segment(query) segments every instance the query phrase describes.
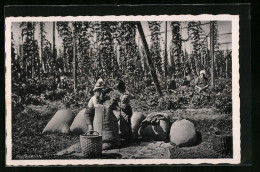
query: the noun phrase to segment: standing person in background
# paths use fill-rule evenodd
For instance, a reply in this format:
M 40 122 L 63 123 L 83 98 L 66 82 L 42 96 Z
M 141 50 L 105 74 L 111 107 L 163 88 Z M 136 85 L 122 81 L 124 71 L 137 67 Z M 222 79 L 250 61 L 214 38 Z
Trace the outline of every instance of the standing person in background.
M 116 86 L 116 90 L 120 96 L 123 95 L 128 95 L 130 99 L 134 98 L 134 95 L 128 91 L 126 89 L 125 82 L 121 80 L 119 80 Z
M 203 91 L 208 88 L 209 84 L 208 82 L 209 82 L 207 77 L 206 76 L 206 72 L 205 70 L 201 70 L 200 72 L 200 76 L 195 79 L 195 88 L 199 93 Z
M 119 80 L 117 85 L 116 86 L 116 91 L 113 93 L 119 98 L 120 120 L 120 129 L 122 138 L 125 139 L 126 143 L 127 144 L 131 143 L 133 138 L 131 126 L 131 118 L 133 113 L 132 108 L 130 104 L 130 98 L 134 98 L 134 95 L 132 94 L 128 91 L 126 89 L 125 83 L 121 80 Z
M 94 94 L 89 101 L 84 116 L 86 123 L 88 126 L 88 131 L 93 130 L 93 123 L 95 112 L 95 107 L 96 107 L 101 104 L 100 99 L 103 87 L 103 80 L 101 79 L 99 79 L 95 85 L 93 90 Z

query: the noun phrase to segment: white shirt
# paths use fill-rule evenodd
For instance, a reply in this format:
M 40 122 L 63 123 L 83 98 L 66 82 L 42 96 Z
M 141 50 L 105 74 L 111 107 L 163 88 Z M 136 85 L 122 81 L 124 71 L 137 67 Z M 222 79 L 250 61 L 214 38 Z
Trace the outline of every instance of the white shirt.
M 90 108 L 97 107 L 99 104 L 99 98 L 95 95 L 89 100 L 88 107 Z

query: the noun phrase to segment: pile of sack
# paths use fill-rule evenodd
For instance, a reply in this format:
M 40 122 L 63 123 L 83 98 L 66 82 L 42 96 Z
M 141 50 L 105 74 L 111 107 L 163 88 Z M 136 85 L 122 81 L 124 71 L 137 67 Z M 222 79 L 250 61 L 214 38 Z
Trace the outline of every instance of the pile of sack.
M 141 138 L 144 140 L 169 141 L 181 147 L 188 146 L 193 146 L 197 141 L 197 136 L 194 124 L 186 119 L 177 120 L 171 126 L 170 121 L 170 117 L 165 113 L 151 113 L 146 116 L 140 112 L 133 112 L 131 119 L 131 132 L 134 140 Z M 102 135 L 103 149 L 107 149 L 116 148 L 120 145 L 120 133 L 125 132 L 126 128 L 122 123 L 120 124 L 119 116 L 119 112 L 109 108 L 105 106 L 101 106 L 96 108 L 94 122 L 93 121 L 94 130 L 98 132 Z M 42 133 L 63 133 L 65 134 L 69 133 L 82 134 L 86 133 L 88 129 L 84 118 L 84 114 L 86 109 L 82 109 L 77 115 L 73 115 L 72 111 L 68 109 L 63 109 L 56 112 L 56 113 L 49 122 L 44 129 Z
M 186 147 L 195 145 L 197 143 L 198 137 L 193 123 L 185 119 L 178 120 L 176 121 L 171 125 L 170 124 L 170 119 L 167 113 L 150 113 L 141 123 L 141 125 L 138 131 L 138 135 L 142 137 L 143 139 L 148 140 L 165 141 L 169 141 L 169 140 L 176 145 L 182 147 Z
M 51 133 L 60 133 L 67 134 L 71 133 L 78 134 L 83 134 L 87 132 L 88 128 L 85 121 L 84 116 L 86 109 L 82 109 L 77 115 L 73 115 L 72 111 L 68 109 L 63 109 L 56 112 L 56 113 L 48 123 L 44 129 L 42 133 L 46 134 Z M 110 107 L 100 106 L 101 107 L 96 107 L 95 111 L 95 115 L 93 123 L 94 129 L 96 131 L 102 136 L 103 149 L 109 149 L 118 147 L 120 144 L 119 132 L 118 129 L 117 120 Z
M 134 126 L 138 128 L 138 132 L 135 132 L 135 137 L 140 137 L 145 140 L 149 140 L 164 141 L 168 142 L 169 141 L 176 145 L 180 147 L 185 147 L 194 146 L 198 142 L 198 138 L 196 130 L 194 124 L 188 120 L 184 119 L 182 119 L 175 121 L 171 126 L 170 121 L 170 117 L 165 113 L 152 113 L 147 115 L 147 117 L 140 123 L 136 123 L 138 124 Z M 137 116 L 140 118 L 140 115 Z M 135 131 L 137 131 L 136 129 L 135 127 Z

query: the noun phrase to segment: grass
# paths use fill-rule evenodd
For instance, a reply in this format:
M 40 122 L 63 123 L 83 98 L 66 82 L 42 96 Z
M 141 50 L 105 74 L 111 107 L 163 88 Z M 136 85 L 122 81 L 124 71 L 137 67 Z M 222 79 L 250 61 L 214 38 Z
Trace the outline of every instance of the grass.
M 49 102 L 45 105 L 41 106 L 28 106 L 21 112 L 13 110 L 12 123 L 12 158 L 15 159 L 62 159 L 65 157 L 59 157 L 55 156 L 56 153 L 78 142 L 79 142 L 79 136 L 71 134 L 42 134 L 42 131 L 48 122 L 56 112 L 58 109 L 63 108 L 62 102 Z M 232 121 L 231 114 L 228 118 L 216 119 L 218 120 L 210 119 L 189 119 L 196 125 L 196 130 L 200 132 L 202 137 L 201 143 L 196 146 L 188 148 L 180 148 L 176 147 L 171 150 L 171 158 L 180 158 L 178 159 L 187 158 L 229 158 L 232 156 L 228 155 L 228 156 L 214 152 L 210 138 L 213 130 L 218 130 L 224 133 L 231 134 L 232 132 Z M 73 109 L 73 113 L 77 113 L 82 109 Z
M 22 159 L 28 155 L 32 157 L 36 157 L 44 159 L 51 159 L 55 158 L 53 154 L 54 154 L 60 150 L 65 148 L 75 143 L 79 140 L 77 135 L 53 134 L 47 134 L 49 135 L 42 134 L 42 131 L 48 122 L 56 112 L 56 111 L 64 106 L 59 102 L 52 102 L 47 105 L 41 106 L 29 106 L 21 112 L 13 112 L 12 127 L 12 144 L 13 142 L 12 155 L 13 159 Z

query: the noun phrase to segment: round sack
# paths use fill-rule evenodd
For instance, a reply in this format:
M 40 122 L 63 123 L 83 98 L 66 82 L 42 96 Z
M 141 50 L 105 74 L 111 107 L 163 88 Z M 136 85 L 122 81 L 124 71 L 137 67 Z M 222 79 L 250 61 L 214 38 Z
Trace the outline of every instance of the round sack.
M 144 128 L 140 128 L 139 133 L 139 134 L 143 139 L 148 140 L 165 141 L 168 139 L 170 126 L 169 125 L 169 118 L 167 118 L 163 120 L 160 120 L 159 124 L 153 125 L 148 125 Z
M 135 139 L 139 138 L 138 137 L 138 131 L 140 127 L 142 122 L 145 118 L 146 117 L 142 114 L 144 113 L 138 112 L 133 112 L 133 114 L 131 118 L 131 126 L 134 140 Z
M 73 133 L 79 134 L 83 134 L 87 132 L 88 131 L 88 127 L 85 120 L 84 115 L 84 114 L 86 110 L 86 108 L 84 109 L 82 109 L 77 115 L 74 119 L 70 127 L 70 131 Z
M 114 114 L 112 109 L 108 106 L 105 106 L 101 105 L 95 108 L 95 115 L 93 123 L 94 130 L 101 134 L 102 136 L 102 144 L 107 146 L 103 146 L 103 149 L 110 149 L 118 147 L 120 144 L 119 131 L 118 126 L 118 122 L 116 117 Z
M 42 133 L 69 133 L 69 127 L 73 121 L 74 117 L 75 117 L 72 112 L 71 110 L 67 109 L 61 109 L 63 110 L 58 110 L 48 123 L 44 129 Z
M 170 134 L 170 141 L 175 144 L 182 147 L 191 146 L 192 146 L 196 143 L 197 139 L 197 137 L 195 127 L 193 123 L 185 119 L 181 120 L 179 120 L 173 123 L 171 127 Z

